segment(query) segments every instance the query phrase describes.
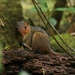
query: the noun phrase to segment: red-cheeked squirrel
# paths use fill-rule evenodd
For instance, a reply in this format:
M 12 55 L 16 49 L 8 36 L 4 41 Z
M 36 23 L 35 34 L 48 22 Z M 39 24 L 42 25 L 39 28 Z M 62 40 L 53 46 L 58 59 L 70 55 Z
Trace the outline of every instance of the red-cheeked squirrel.
M 54 55 L 58 55 L 60 54 L 55 52 L 51 49 L 50 45 L 50 42 L 48 34 L 47 35 L 46 31 L 39 27 L 35 26 L 30 26 L 28 22 L 29 21 L 21 21 L 17 22 L 17 29 L 19 33 L 23 36 L 23 44 L 31 50 L 36 53 L 49 54 Z

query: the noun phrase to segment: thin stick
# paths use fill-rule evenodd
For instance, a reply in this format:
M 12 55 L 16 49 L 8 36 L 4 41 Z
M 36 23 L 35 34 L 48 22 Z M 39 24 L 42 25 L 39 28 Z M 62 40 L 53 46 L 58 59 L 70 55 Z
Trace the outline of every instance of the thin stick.
M 38 14 L 45 25 L 48 29 L 48 30 L 54 39 L 61 48 L 72 58 L 74 59 L 74 57 L 62 46 L 53 35 L 49 28 L 44 21 L 42 17 L 39 12 L 39 11 L 36 6 L 34 1 L 32 0 L 33 3 L 36 9 Z
M 61 40 L 70 50 L 75 51 L 74 49 L 67 45 L 65 41 L 64 41 L 59 33 L 52 24 L 53 23 L 49 22 L 47 18 L 40 7 L 39 7 L 37 3 L 35 2 L 43 15 L 45 19 L 46 19 L 48 23 L 58 35 L 58 36 Z
M 22 43 L 23 45 L 24 46 L 30 50 L 32 51 L 32 48 L 28 45 L 26 43 Z
M 43 68 L 42 67 L 43 75 L 45 75 L 45 69 Z

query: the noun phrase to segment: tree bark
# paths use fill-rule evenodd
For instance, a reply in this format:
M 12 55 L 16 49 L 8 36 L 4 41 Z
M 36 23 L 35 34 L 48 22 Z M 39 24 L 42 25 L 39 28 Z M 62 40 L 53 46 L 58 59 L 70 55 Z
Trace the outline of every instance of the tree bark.
M 0 74 L 1 75 L 17 75 L 17 73 L 23 70 L 27 71 L 28 72 L 33 75 L 44 75 L 43 73 L 44 71 L 45 75 L 61 75 L 62 74 L 63 75 L 67 74 L 65 75 L 69 75 L 73 74 L 74 75 L 75 73 L 75 68 L 74 64 L 75 66 L 75 61 L 66 55 L 62 55 L 58 57 L 49 55 L 50 54 L 43 55 L 45 54 L 35 54 L 32 52 L 28 52 L 25 50 L 19 50 L 15 49 L 13 50 L 9 50 L 11 51 L 6 50 L 8 51 L 3 51 L 4 58 L 3 59 L 4 69 L 3 73 Z
M 8 46 L 13 48 L 14 47 L 19 47 L 18 42 L 17 42 L 15 34 L 16 30 L 16 25 L 17 23 L 15 22 L 22 20 L 23 20 L 22 9 L 21 3 L 20 0 L 16 1 L 18 0 L 12 0 L 6 1 L 8 0 L 2 0 L 4 1 L 0 1 L 0 12 L 1 10 L 0 15 L 0 20 L 1 18 L 4 23 L 5 27 L 3 28 L 0 27 L 0 40 L 2 39 L 2 41 L 7 45 L 8 45 Z M 3 38 L 4 38 L 3 40 L 2 37 Z
M 70 22 L 70 26 L 68 30 L 67 29 L 67 33 L 75 33 L 75 15 L 73 14 L 69 15 L 71 16 L 69 20 L 70 20 L 69 24 Z

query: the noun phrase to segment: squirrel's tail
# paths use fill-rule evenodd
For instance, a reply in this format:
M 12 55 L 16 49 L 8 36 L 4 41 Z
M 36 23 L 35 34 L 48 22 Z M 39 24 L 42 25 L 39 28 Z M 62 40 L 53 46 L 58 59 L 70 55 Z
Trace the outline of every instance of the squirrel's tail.
M 54 51 L 51 49 L 50 50 L 50 54 L 52 55 L 59 56 L 61 54 Z

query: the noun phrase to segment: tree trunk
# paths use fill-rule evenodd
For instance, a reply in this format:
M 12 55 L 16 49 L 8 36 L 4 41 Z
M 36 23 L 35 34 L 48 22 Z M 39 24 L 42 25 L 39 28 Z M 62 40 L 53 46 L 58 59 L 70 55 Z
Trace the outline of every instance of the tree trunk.
M 51 17 L 56 19 L 57 21 L 57 23 L 55 27 L 57 29 L 59 29 L 59 25 L 62 18 L 63 12 L 61 11 L 55 11 L 53 12 Z M 67 2 L 66 0 L 56 0 L 56 2 L 54 8 L 55 9 L 60 7 L 61 8 L 66 6 Z
M 0 27 L 0 41 L 2 39 L 2 40 L 5 44 L 10 46 L 11 47 L 15 47 L 19 46 L 17 41 L 16 40 L 15 34 L 16 28 L 16 22 L 23 19 L 22 10 L 21 4 L 20 0 L 12 0 L 6 1 L 8 0 L 2 0 L 4 1 L 0 1 L 0 12 L 1 10 L 0 15 L 0 19 L 2 19 L 5 25 L 5 27 L 3 28 Z M 5 38 L 3 39 L 1 38 Z
M 67 29 L 67 33 L 75 33 L 75 15 L 73 13 L 70 18 L 70 26 L 68 30 Z

